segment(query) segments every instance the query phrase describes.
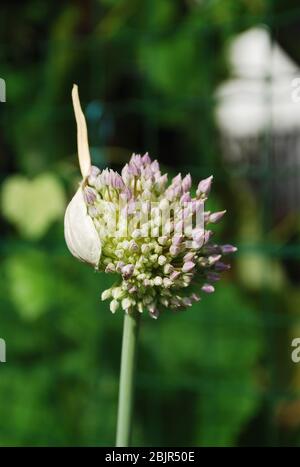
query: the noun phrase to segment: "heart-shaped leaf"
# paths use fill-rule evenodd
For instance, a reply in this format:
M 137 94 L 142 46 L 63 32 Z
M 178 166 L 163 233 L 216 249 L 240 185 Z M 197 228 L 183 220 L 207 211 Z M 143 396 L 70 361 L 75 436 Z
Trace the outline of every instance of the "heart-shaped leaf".
M 62 217 L 64 212 L 66 202 L 65 195 L 62 185 L 55 175 L 48 173 L 43 173 L 34 179 L 30 180 L 20 175 L 13 176 L 9 178 L 4 182 L 2 190 L 2 208 L 3 214 L 9 221 L 15 225 L 21 234 L 30 239 L 37 239 L 43 236 L 54 221 Z

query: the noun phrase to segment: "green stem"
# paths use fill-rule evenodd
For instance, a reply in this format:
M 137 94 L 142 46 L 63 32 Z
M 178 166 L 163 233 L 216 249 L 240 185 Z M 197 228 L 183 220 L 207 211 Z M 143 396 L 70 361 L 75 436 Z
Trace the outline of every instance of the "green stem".
M 122 347 L 120 381 L 119 392 L 118 413 L 117 426 L 116 447 L 128 447 L 130 443 L 132 420 L 133 394 L 134 390 L 134 380 L 137 340 L 139 328 L 139 320 L 140 316 L 138 312 L 134 314 L 125 314 L 124 321 Z

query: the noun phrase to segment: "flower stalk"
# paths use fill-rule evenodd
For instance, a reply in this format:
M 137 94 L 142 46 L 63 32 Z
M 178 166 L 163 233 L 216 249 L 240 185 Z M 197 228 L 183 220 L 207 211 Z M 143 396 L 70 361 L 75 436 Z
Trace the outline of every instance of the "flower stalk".
M 127 447 L 130 445 L 132 425 L 132 418 L 134 395 L 134 383 L 137 343 L 139 331 L 140 313 L 136 312 L 131 314 L 126 313 L 124 317 L 123 336 L 122 345 L 121 364 L 119 390 L 118 415 L 117 424 L 116 447 Z

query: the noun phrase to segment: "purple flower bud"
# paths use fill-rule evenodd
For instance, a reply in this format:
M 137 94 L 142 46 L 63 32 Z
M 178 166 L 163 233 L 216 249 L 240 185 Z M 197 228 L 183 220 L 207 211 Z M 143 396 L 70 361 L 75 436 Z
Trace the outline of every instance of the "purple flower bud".
M 237 248 L 235 246 L 228 244 L 224 245 L 221 245 L 221 250 L 223 254 L 229 254 L 233 253 L 237 251 Z
M 192 242 L 192 246 L 190 246 L 194 249 L 200 249 L 203 245 L 204 242 L 202 238 L 201 240 L 193 240 Z
M 230 269 L 232 267 L 228 264 L 226 264 L 222 262 L 217 262 L 214 266 L 215 270 L 219 272 L 222 272 Z
M 182 190 L 185 192 L 189 191 L 191 187 L 192 181 L 191 176 L 192 175 L 188 174 L 183 178 L 182 183 Z
M 188 261 L 184 263 L 182 269 L 183 272 L 189 272 L 195 267 L 195 263 L 191 261 Z
M 198 242 L 203 241 L 205 233 L 203 229 L 201 228 L 197 228 L 192 231 L 192 237 L 194 241 Z
M 125 185 L 123 180 L 121 176 L 120 175 L 115 173 L 114 176 L 113 182 L 112 184 L 114 188 L 120 189 L 124 188 Z
M 122 269 L 125 265 L 125 263 L 121 261 L 118 261 L 116 267 L 116 271 L 120 273 L 122 270 Z
M 171 255 L 174 256 L 178 255 L 180 251 L 180 248 L 177 246 L 171 245 L 170 249 L 169 250 Z
M 153 184 L 153 179 L 151 167 L 152 166 L 148 165 L 143 169 L 142 173 L 143 177 L 147 180 L 151 180 Z
M 116 173 L 111 169 L 110 168 L 109 173 L 107 179 L 108 180 L 107 185 L 110 187 L 114 187 L 116 177 Z
M 96 201 L 96 197 L 97 197 L 96 193 L 94 189 L 87 186 L 86 186 L 83 191 L 83 196 L 86 203 L 87 204 L 92 204 Z
M 169 187 L 166 191 L 165 193 L 165 197 L 168 201 L 172 201 L 175 197 L 175 193 L 173 189 Z
M 155 174 L 155 173 L 159 173 L 159 164 L 157 160 L 154 160 L 151 164 L 152 173 Z
M 110 169 L 107 177 L 107 186 L 112 187 L 114 186 L 115 175 L 113 171 L 111 170 Z
M 194 259 L 195 255 L 195 253 L 194 252 L 190 252 L 188 253 L 183 257 L 183 261 L 184 263 L 190 261 Z
M 196 228 L 197 232 L 194 231 L 192 234 L 193 241 L 192 242 L 192 247 L 198 249 L 202 247 L 204 243 L 204 237 L 205 235 L 203 230 L 201 229 L 197 229 Z
M 213 178 L 213 176 L 211 176 L 199 182 L 198 187 L 196 192 L 197 196 L 200 196 L 202 194 L 206 195 L 209 194 L 210 191 Z
M 213 272 L 208 272 L 206 276 L 207 280 L 212 281 L 210 282 L 215 282 L 219 280 L 220 280 L 220 275 L 215 272 L 211 271 Z
M 126 164 L 123 168 L 121 172 L 121 174 L 122 178 L 126 185 L 129 182 L 130 178 L 131 178 L 128 164 Z
M 202 289 L 203 292 L 208 293 L 213 293 L 215 290 L 213 286 L 209 284 L 204 284 L 201 289 Z
M 129 164 L 130 172 L 135 176 L 139 176 L 140 174 L 140 170 L 136 163 L 135 163 L 131 161 Z
M 191 218 L 193 214 L 193 200 L 189 201 L 191 202 L 185 202 L 184 204 L 183 215 L 183 219 L 185 220 Z
M 192 211 L 194 214 L 198 213 L 202 211 L 204 206 L 203 200 L 195 200 L 197 201 L 192 201 Z
M 180 199 L 180 203 L 182 204 L 191 202 L 191 197 L 189 192 L 185 192 L 181 197 Z
M 108 186 L 113 187 L 115 176 L 115 174 L 113 170 L 111 168 L 109 171 L 108 169 L 107 184 Z
M 129 250 L 133 252 L 137 252 L 139 248 L 137 244 L 134 240 L 130 240 L 129 245 Z
M 181 272 L 179 271 L 173 271 L 171 275 L 170 274 L 170 278 L 173 282 L 174 281 L 181 275 Z
M 182 300 L 182 304 L 185 306 L 191 306 L 192 304 L 192 300 L 188 297 L 184 297 Z
M 183 221 L 180 220 L 175 223 L 174 230 L 177 235 L 181 236 L 183 231 L 183 227 L 184 225 Z
M 91 166 L 90 174 L 88 178 L 88 181 L 89 185 L 94 186 L 95 186 L 97 178 L 100 173 L 100 172 L 99 168 L 95 166 Z
M 123 187 L 125 188 L 123 189 L 121 195 L 120 193 L 120 198 L 124 200 L 122 201 L 128 201 L 132 198 L 132 194 L 131 190 L 127 187 Z
M 201 301 L 200 300 L 200 298 L 197 294 L 193 293 L 190 298 L 195 302 Z
M 106 186 L 110 185 L 110 178 L 111 180 L 110 174 L 108 169 L 105 169 L 105 170 L 101 172 L 100 176 L 102 184 L 102 185 Z
M 207 231 L 205 231 L 204 236 L 204 244 L 208 243 L 210 239 L 213 235 L 213 232 L 209 230 Z
M 204 221 L 206 224 L 209 220 L 209 217 L 211 213 L 210 211 L 206 211 L 205 213 L 204 211 Z
M 221 258 L 221 255 L 211 255 L 210 257 L 209 255 L 208 262 L 209 260 L 209 265 L 211 266 L 218 262 Z
M 161 176 L 160 175 L 156 182 L 158 187 L 162 188 L 167 182 L 168 180 L 168 176 L 169 175 L 165 174 Z
M 221 253 L 221 247 L 220 249 L 219 245 L 206 245 L 204 249 L 204 253 L 208 255 L 217 254 Z
M 133 154 L 131 158 L 130 163 L 134 165 L 139 169 L 143 164 L 141 155 L 137 154 Z
M 172 237 L 172 243 L 174 246 L 178 246 L 182 243 L 183 239 L 183 236 L 179 234 L 177 234 Z
M 146 165 L 151 164 L 151 160 L 148 153 L 145 153 L 143 157 L 142 158 L 142 162 Z
M 210 214 L 208 221 L 212 223 L 216 223 L 220 221 L 226 212 L 226 210 L 222 211 L 221 211 Z
M 173 188 L 174 193 L 174 197 L 177 198 L 180 196 L 181 196 L 182 190 L 181 186 L 179 183 L 177 186 L 176 184 Z
M 122 267 L 121 271 L 124 278 L 127 279 L 131 277 L 133 273 L 134 269 L 134 265 L 130 264 L 128 264 L 123 267 Z
M 181 185 L 181 179 L 182 181 L 181 174 L 180 172 L 178 175 L 173 178 L 171 183 L 172 187 L 180 183 Z

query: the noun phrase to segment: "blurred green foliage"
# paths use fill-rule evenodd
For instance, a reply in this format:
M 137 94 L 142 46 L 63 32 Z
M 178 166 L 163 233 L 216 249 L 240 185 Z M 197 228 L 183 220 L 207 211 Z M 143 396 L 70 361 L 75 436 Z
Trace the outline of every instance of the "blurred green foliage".
M 29 180 L 19 175 L 14 176 L 7 178 L 2 188 L 2 211 L 4 216 L 11 222 L 16 225 L 22 235 L 28 238 L 37 239 L 44 235 L 52 222 L 62 218 L 66 204 L 65 193 L 58 179 L 52 174 L 44 173 L 32 180 Z
M 297 443 L 297 428 L 278 429 L 276 415 L 279 402 L 295 396 L 300 386 L 299 372 L 271 353 L 276 344 L 289 350 L 289 337 L 296 322 L 286 319 L 300 300 L 296 285 L 290 280 L 280 256 L 275 254 L 282 242 L 287 242 L 291 230 L 267 236 L 259 203 L 243 178 L 235 177 L 222 162 L 214 117 L 214 89 L 227 74 L 226 60 L 228 43 L 238 32 L 259 22 L 267 22 L 270 2 L 262 0 L 199 1 L 195 0 L 117 0 L 45 2 L 41 0 L 29 0 L 15 9 L 13 3 L 4 1 L 0 21 L 0 70 L 7 83 L 7 103 L 0 108 L 0 163 L 2 183 L 1 193 L 0 336 L 7 341 L 7 363 L 0 366 L 0 445 L 114 445 L 122 324 L 122 314 L 111 315 L 106 304 L 100 301 L 101 290 L 107 288 L 109 279 L 105 274 L 97 274 L 70 256 L 63 239 L 63 212 L 67 199 L 72 196 L 79 176 L 75 154 L 76 138 L 70 98 L 71 83 L 78 82 L 87 116 L 94 164 L 119 168 L 132 151 L 150 151 L 170 172 L 190 170 L 195 179 L 214 173 L 216 179 L 212 205 L 228 209 L 227 224 L 216 229 L 217 239 L 238 243 L 241 248 L 232 272 L 217 287 L 217 292 L 181 314 L 167 313 L 156 322 L 143 315 L 139 354 L 134 444 L 154 446 L 231 445 Z

